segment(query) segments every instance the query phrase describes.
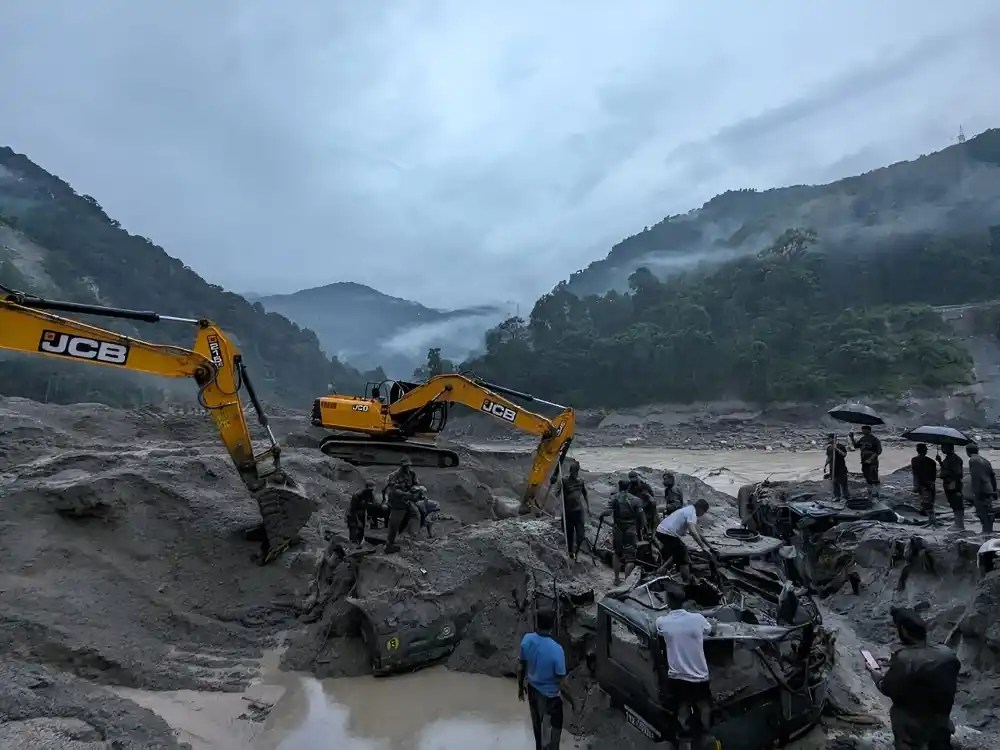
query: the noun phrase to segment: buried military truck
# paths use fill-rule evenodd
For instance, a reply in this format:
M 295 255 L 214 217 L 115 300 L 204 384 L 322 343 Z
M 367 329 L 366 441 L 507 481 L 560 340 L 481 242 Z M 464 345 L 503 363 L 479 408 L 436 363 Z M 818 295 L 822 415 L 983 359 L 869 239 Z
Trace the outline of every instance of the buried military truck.
M 823 628 L 819 612 L 809 597 L 797 596 L 791 615 L 781 604 L 791 592 L 787 586 L 774 587 L 777 577 L 764 562 L 758 571 L 753 570 L 753 560 L 743 559 L 730 576 L 723 568 L 715 583 L 702 579 L 685 587 L 694 609 L 714 621 L 712 633 L 704 640 L 714 702 L 711 734 L 727 750 L 752 750 L 784 744 L 809 731 L 817 722 L 826 704 L 826 689 L 834 658 L 834 636 Z M 666 646 L 656 627 L 656 619 L 668 613 L 665 590 L 682 584 L 667 576 L 655 578 L 623 594 L 603 598 L 598 606 L 594 664 L 598 683 L 631 726 L 654 742 L 677 742 L 677 721 L 669 706 Z
M 570 564 L 562 547 L 558 521 L 521 517 L 460 527 L 436 540 L 416 540 L 397 554 L 385 555 L 373 550 L 346 553 L 334 546 L 319 570 L 310 608 L 313 627 L 290 640 L 285 666 L 308 669 L 322 677 L 369 673 L 387 675 L 443 662 L 450 669 L 503 677 L 515 674 L 519 640 L 532 626 L 534 612 L 543 607 L 557 610 L 556 638 L 565 649 L 567 665 L 579 690 L 599 686 L 624 713 L 622 718 L 654 738 L 670 740 L 674 729 L 661 689 L 666 679 L 666 655 L 654 622 L 666 612 L 661 593 L 669 578 L 654 579 L 623 594 L 605 595 L 611 577 L 602 565 Z M 714 731 L 727 750 L 752 750 L 793 737 L 811 727 L 822 710 L 834 645 L 809 597 L 795 596 L 791 613 L 778 605 L 788 591 L 779 569 L 765 559 L 782 541 L 759 537 L 737 541 L 715 570 L 693 553 L 694 571 L 702 577 L 686 591 L 691 601 L 720 624 L 707 645 L 715 700 Z M 579 718 L 581 734 L 589 733 L 588 717 L 614 720 L 614 713 L 590 711 Z M 363 666 L 347 657 L 363 655 Z

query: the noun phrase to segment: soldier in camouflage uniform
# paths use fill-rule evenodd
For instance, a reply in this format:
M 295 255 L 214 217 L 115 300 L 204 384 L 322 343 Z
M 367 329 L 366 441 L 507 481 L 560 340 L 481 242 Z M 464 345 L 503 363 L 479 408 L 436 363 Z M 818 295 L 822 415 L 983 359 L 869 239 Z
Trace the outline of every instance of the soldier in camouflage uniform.
M 410 457 L 404 456 L 400 462 L 400 467 L 389 475 L 384 492 L 387 496 L 389 509 L 388 530 L 385 552 L 389 553 L 398 551 L 395 540 L 407 517 L 414 499 L 414 490 L 418 485 L 417 479 L 412 469 L 412 463 Z

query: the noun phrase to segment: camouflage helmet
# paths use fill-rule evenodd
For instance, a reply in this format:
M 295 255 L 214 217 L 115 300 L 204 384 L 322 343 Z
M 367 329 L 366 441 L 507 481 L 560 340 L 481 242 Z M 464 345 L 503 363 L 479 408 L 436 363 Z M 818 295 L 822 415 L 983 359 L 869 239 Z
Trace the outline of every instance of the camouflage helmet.
M 631 480 L 637 480 L 640 478 L 638 472 L 634 470 L 632 470 L 628 472 L 628 479 Z
M 618 480 L 618 489 L 623 490 L 627 489 L 629 485 L 628 479 L 622 478 Z
M 400 460 L 400 465 L 404 467 L 409 467 L 412 465 L 412 461 L 410 457 L 404 455 Z

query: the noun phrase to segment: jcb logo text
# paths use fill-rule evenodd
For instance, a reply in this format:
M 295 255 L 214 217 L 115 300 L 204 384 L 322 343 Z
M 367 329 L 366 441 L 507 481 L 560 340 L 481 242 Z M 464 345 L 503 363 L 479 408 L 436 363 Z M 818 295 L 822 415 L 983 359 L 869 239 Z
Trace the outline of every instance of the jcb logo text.
M 360 412 L 366 412 L 369 410 L 369 406 L 366 404 L 353 405 L 352 410 Z
M 515 422 L 518 412 L 504 405 L 487 399 L 482 405 L 481 410 L 506 421 L 511 422 Z
M 62 356 L 114 365 L 124 366 L 127 362 L 129 351 L 129 345 L 105 341 L 48 330 L 44 330 L 38 345 L 38 351 L 42 353 Z
M 217 368 L 223 368 L 225 363 L 221 353 L 221 346 L 218 337 L 214 335 L 209 335 L 207 339 L 210 355 L 210 359 Z

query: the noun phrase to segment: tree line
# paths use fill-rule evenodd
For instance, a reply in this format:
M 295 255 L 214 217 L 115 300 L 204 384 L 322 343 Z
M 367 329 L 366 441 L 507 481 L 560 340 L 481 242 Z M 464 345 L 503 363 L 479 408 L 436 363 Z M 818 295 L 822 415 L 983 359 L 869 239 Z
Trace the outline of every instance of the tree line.
M 819 400 L 862 394 L 888 395 L 970 382 L 972 357 L 932 306 L 1000 298 L 1000 231 L 995 228 L 954 236 L 909 235 L 886 239 L 878 248 L 826 244 L 810 229 L 790 228 L 763 252 L 721 264 L 711 269 L 658 279 L 648 268 L 638 268 L 629 279 L 629 291 L 577 297 L 562 284 L 538 300 L 527 319 L 512 317 L 487 333 L 484 353 L 462 365 L 486 379 L 581 406 L 622 406 L 648 402 L 686 402 L 733 397 L 754 401 Z

